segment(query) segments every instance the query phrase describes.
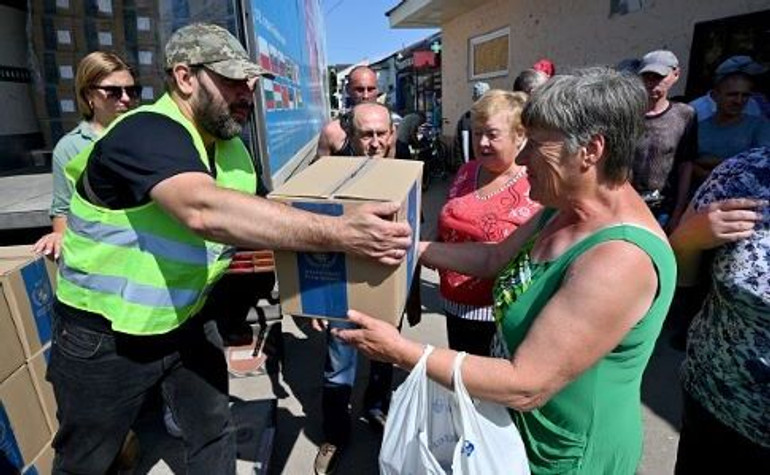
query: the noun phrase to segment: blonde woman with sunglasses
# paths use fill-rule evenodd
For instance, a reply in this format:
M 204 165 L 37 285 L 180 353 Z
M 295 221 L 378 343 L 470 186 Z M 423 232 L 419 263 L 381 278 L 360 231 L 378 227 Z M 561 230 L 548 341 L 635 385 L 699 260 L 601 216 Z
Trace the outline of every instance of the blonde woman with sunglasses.
M 69 161 L 85 147 L 96 140 L 115 118 L 138 104 L 141 88 L 136 82 L 131 68 L 117 55 L 107 52 L 97 51 L 89 54 L 80 61 L 77 69 L 75 86 L 78 109 L 83 119 L 76 127 L 61 138 L 53 149 L 53 197 L 50 213 L 52 220 L 53 231 L 40 239 L 35 246 L 35 251 L 59 259 L 61 238 L 65 229 L 70 200 L 73 191 L 72 185 L 65 176 L 64 170 Z

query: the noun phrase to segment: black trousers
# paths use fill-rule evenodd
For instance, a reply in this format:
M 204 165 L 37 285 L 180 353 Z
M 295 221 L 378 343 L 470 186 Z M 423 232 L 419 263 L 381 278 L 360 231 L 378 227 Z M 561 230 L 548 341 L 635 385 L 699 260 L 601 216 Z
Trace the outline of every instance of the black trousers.
M 324 441 L 339 446 L 346 446 L 349 442 L 351 431 L 351 418 L 349 406 L 356 374 L 358 356 L 355 349 L 337 340 L 332 340 L 328 346 L 327 356 L 325 362 L 324 379 L 322 391 L 322 427 L 324 435 Z M 377 408 L 387 414 L 390 404 L 393 375 L 393 364 L 381 362 L 371 360 L 370 363 L 368 384 L 365 389 L 363 404 L 364 413 Z M 329 334 L 328 338 L 335 339 Z
M 490 356 L 490 347 L 494 336 L 497 330 L 495 322 L 485 321 L 477 321 L 464 319 L 450 313 L 446 313 L 446 322 L 448 343 L 450 348 L 457 351 L 464 351 L 470 354 L 481 356 Z
M 201 313 L 215 319 L 220 332 L 225 338 L 240 331 L 246 323 L 247 317 L 251 308 L 256 308 L 260 299 L 269 299 L 275 283 L 275 275 L 271 273 L 255 273 L 251 274 L 225 274 L 215 285 L 207 299 Z
M 770 449 L 754 443 L 721 422 L 684 390 L 683 416 L 675 470 L 675 475 L 698 475 L 738 473 L 745 474 L 770 474 Z
M 213 320 L 194 318 L 173 331 L 161 336 L 133 336 L 113 332 L 104 318 L 74 313 L 70 308 L 57 303 L 54 307 L 54 331 L 47 379 L 52 383 L 58 407 L 57 415 L 60 426 L 53 442 L 55 453 L 53 474 L 105 474 L 119 451 L 126 435 L 151 391 L 159 385 L 164 399 L 184 433 L 183 440 L 186 450 L 187 474 L 235 474 L 235 442 L 228 404 L 228 378 L 221 338 Z

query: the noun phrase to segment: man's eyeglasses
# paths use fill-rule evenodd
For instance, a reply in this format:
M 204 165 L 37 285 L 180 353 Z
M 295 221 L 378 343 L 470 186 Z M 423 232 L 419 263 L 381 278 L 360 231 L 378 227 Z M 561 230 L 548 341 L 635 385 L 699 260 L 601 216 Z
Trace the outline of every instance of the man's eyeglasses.
M 121 99 L 124 93 L 132 100 L 138 99 L 141 93 L 142 86 L 138 85 L 130 86 L 92 86 L 92 89 L 97 89 L 103 91 L 109 99 L 116 100 Z

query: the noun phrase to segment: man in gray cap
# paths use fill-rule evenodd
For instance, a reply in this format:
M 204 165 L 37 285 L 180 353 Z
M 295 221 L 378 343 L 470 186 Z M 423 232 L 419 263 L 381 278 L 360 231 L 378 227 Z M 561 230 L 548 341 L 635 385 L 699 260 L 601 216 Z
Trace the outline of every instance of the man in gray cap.
M 742 55 L 729 57 L 718 66 L 715 71 L 714 88 L 702 96 L 689 103 L 695 110 L 699 121 L 707 120 L 715 114 L 717 110 L 717 105 L 714 99 L 716 92 L 716 85 L 729 76 L 738 74 L 753 77 L 766 73 L 768 69 L 764 66 L 754 61 L 750 56 Z M 753 98 L 750 97 L 743 110 L 743 114 L 756 117 L 762 117 L 762 112 L 759 103 Z
M 99 140 L 76 157 L 67 171 L 76 185 L 63 244 L 54 309 L 55 324 L 48 375 L 57 397 L 59 428 L 53 442 L 55 456 L 53 473 L 106 473 L 148 395 L 159 389 L 182 430 L 187 474 L 235 474 L 234 431 L 230 421 L 226 364 L 215 322 L 199 313 L 212 286 L 228 267 L 233 247 L 348 252 L 392 265 L 402 260 L 410 243 L 409 227 L 380 218 L 396 213 L 399 204 L 389 203 L 362 207 L 346 216 L 330 217 L 308 213 L 256 197 L 257 181 L 252 160 L 238 136 L 251 110 L 256 80 L 265 71 L 250 61 L 244 48 L 225 30 L 215 25 L 195 24 L 176 30 L 166 45 L 167 93 L 155 103 L 125 114 Z
M 631 183 L 647 204 L 653 214 L 662 226 L 672 230 L 687 207 L 693 161 L 697 158 L 697 122 L 694 110 L 689 105 L 668 101 L 669 92 L 680 77 L 679 61 L 672 51 L 659 50 L 646 54 L 639 62 L 638 72 L 642 79 L 648 94 L 648 109 L 645 115 L 645 128 L 635 150 Z M 692 291 L 679 288 L 675 298 L 675 305 L 681 307 Z M 686 319 L 672 312 L 676 320 L 672 323 L 678 333 L 687 325 Z
M 686 208 L 689 185 L 690 170 L 697 153 L 697 124 L 693 110 L 689 105 L 668 101 L 669 90 L 675 85 L 680 76 L 679 62 L 673 52 L 665 50 L 659 50 L 648 53 L 641 59 L 638 72 L 642 79 L 648 94 L 648 107 L 645 117 L 645 130 L 637 146 L 633 166 L 632 184 L 646 202 L 663 227 L 676 222 Z

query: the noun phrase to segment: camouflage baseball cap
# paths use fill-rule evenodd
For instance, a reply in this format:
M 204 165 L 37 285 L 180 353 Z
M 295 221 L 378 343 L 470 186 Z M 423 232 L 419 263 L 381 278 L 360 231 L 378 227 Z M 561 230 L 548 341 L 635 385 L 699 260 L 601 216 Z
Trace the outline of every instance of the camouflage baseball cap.
M 201 23 L 195 23 L 180 28 L 172 34 L 165 46 L 165 66 L 168 71 L 175 64 L 201 65 L 227 78 L 239 80 L 257 76 L 270 75 L 268 71 L 251 61 L 246 51 L 237 39 L 225 29 L 217 25 Z

